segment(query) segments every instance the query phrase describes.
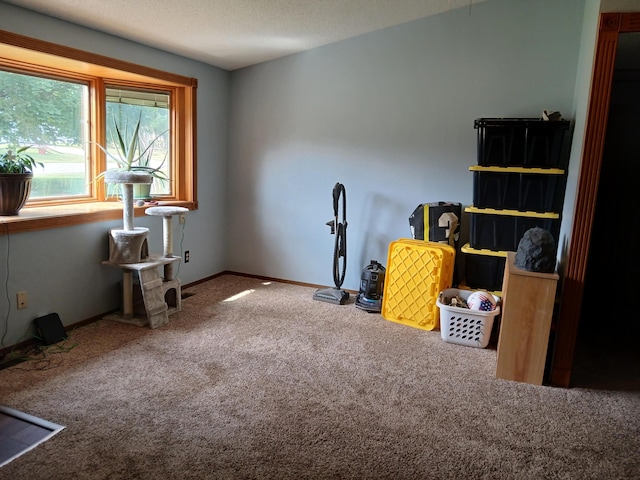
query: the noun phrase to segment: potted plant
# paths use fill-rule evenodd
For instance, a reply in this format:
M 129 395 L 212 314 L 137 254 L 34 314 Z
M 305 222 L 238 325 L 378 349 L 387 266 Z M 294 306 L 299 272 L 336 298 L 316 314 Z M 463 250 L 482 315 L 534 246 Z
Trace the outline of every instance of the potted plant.
M 162 184 L 169 180 L 165 173 L 160 169 L 164 166 L 166 159 L 166 154 L 160 163 L 156 168 L 152 167 L 151 162 L 154 151 L 154 146 L 159 139 L 163 136 L 165 132 L 155 137 L 152 132 L 138 131 L 139 141 L 139 150 L 143 152 L 133 170 L 144 171 L 152 175 L 152 180 Z M 152 183 L 148 184 L 142 183 L 140 184 L 134 184 L 133 195 L 134 193 L 134 200 L 151 200 L 151 191 Z
M 45 167 L 42 163 L 34 160 L 33 157 L 26 152 L 30 147 L 27 146 L 14 149 L 10 149 L 0 154 L 0 215 L 5 216 L 9 216 L 18 215 L 20 210 L 28 200 L 31 190 L 31 185 L 33 177 L 33 169 L 38 166 Z
M 105 146 L 97 145 L 108 157 L 116 163 L 117 167 L 103 172 L 96 178 L 104 177 L 106 183 L 123 184 L 130 183 L 136 185 L 143 184 L 150 185 L 155 178 L 162 182 L 170 180 L 161 169 L 165 162 L 166 156 L 156 168 L 151 165 L 151 161 L 155 144 L 166 132 L 160 134 L 154 137 L 143 131 L 141 125 L 141 115 L 135 125 L 131 134 L 114 119 L 114 135 L 115 153 L 108 150 Z

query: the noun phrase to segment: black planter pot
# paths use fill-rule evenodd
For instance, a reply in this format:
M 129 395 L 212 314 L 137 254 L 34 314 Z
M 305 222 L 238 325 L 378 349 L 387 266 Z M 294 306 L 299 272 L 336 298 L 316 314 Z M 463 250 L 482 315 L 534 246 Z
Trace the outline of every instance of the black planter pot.
M 31 191 L 31 185 L 33 177 L 33 173 L 17 174 L 0 174 L 0 216 L 11 216 L 18 215 L 20 209 L 24 206 L 28 199 Z

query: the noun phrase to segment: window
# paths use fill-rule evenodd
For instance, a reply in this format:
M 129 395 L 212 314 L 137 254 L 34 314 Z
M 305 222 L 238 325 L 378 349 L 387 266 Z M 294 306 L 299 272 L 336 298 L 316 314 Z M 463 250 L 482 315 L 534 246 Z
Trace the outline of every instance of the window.
M 149 153 L 143 156 L 145 166 L 158 170 L 160 174 L 156 176 L 151 186 L 150 195 L 154 198 L 170 197 L 172 193 L 170 178 L 172 178 L 171 143 L 169 114 L 170 110 L 170 93 L 161 91 L 152 91 L 132 90 L 109 85 L 106 89 L 106 108 L 107 118 L 106 125 L 108 150 L 117 150 L 118 130 L 125 140 L 131 137 L 132 131 L 139 122 L 141 126 L 139 133 L 141 151 Z M 116 162 L 107 158 L 107 168 L 117 168 Z M 136 198 L 145 198 L 140 193 Z
M 197 208 L 195 181 L 195 105 L 197 80 L 42 41 L 0 30 L 0 148 L 18 145 L 31 145 L 30 154 L 46 168 L 35 170 L 31 196 L 26 208 L 29 218 L 42 215 L 48 218 L 44 223 L 18 221 L 11 228 L 16 231 L 115 218 L 121 215 L 121 208 L 112 202 L 101 180 L 95 180 L 97 175 L 113 165 L 98 145 L 114 148 L 114 119 L 121 125 L 132 125 L 141 118 L 143 138 L 162 137 L 153 143 L 152 166 L 162 171 L 169 180 L 156 182 L 152 186 L 151 195 L 162 204 L 184 205 L 191 209 Z M 69 215 L 69 206 L 77 206 L 77 214 Z M 58 214 L 56 208 L 65 206 L 64 214 Z M 136 209 L 137 216 L 145 213 Z
M 35 169 L 30 199 L 50 199 L 72 197 L 84 198 L 90 194 L 89 187 L 92 172 L 89 168 L 87 142 L 89 136 L 87 126 L 88 86 L 85 84 L 0 70 L 0 149 L 14 149 L 20 146 L 31 146 L 28 153 L 44 167 Z

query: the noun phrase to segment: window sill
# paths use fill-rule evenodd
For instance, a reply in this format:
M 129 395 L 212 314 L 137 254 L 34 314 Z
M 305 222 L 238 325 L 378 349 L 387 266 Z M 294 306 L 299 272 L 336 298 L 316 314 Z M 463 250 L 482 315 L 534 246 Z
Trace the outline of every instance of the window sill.
M 24 207 L 17 216 L 0 216 L 0 235 L 49 229 L 95 222 L 122 219 L 123 213 L 122 204 L 117 202 L 92 202 L 84 204 L 62 205 L 54 206 Z M 161 201 L 157 205 L 147 204 L 140 207 L 134 206 L 134 213 L 136 217 L 144 216 L 146 208 L 154 206 L 180 206 L 193 210 L 197 210 L 197 203 L 188 201 Z

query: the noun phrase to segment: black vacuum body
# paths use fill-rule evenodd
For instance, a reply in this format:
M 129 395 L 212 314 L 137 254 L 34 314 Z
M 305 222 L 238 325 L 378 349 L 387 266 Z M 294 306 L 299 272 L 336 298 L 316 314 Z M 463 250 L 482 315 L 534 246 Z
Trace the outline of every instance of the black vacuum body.
M 385 267 L 375 260 L 371 260 L 370 264 L 364 268 L 362 272 L 359 292 L 355 301 L 355 306 L 370 313 L 381 313 L 383 291 L 386 272 Z
M 326 223 L 330 228 L 330 233 L 335 236 L 333 262 L 333 276 L 335 287 L 319 289 L 315 292 L 313 298 L 317 300 L 335 304 L 344 305 L 349 298 L 349 293 L 341 289 L 342 284 L 344 280 L 346 272 L 347 251 L 346 246 L 346 231 L 347 227 L 346 214 L 346 191 L 344 185 L 336 183 L 332 191 L 333 201 L 334 219 Z M 342 219 L 340 220 L 339 211 L 340 199 L 342 196 Z

